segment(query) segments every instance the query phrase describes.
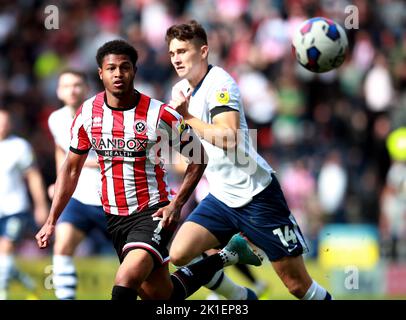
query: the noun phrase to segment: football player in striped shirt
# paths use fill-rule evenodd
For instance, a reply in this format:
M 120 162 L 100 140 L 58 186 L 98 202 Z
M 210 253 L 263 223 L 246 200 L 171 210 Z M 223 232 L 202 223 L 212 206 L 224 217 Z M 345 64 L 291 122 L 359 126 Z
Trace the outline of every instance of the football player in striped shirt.
M 58 174 L 50 214 L 45 224 L 36 236 L 38 247 L 45 248 L 49 243 L 50 237 L 54 232 L 56 221 L 72 195 L 88 153 L 91 148 L 97 152 L 101 179 L 101 202 L 107 218 L 107 228 L 120 261 L 112 293 L 112 300 L 135 300 L 138 296 L 143 299 L 184 299 L 210 280 L 214 273 L 222 268 L 237 262 L 258 265 L 262 263 L 261 259 L 250 247 L 245 239 L 237 234 L 220 253 L 178 270 L 171 277 L 168 267 L 169 257 L 167 246 L 177 225 L 181 209 L 193 191 L 201 177 L 206 166 L 204 161 L 206 154 L 198 138 L 195 137 L 192 129 L 184 123 L 182 116 L 170 107 L 135 90 L 133 84 L 136 71 L 137 53 L 133 47 L 123 40 L 115 40 L 106 43 L 98 49 L 96 59 L 99 66 L 99 76 L 103 83 L 105 90 L 86 100 L 78 110 L 72 124 L 70 150 Z M 189 158 L 189 163 L 184 176 L 184 180 L 176 196 L 172 199 L 170 193 L 161 153 L 167 145 Z M 192 143 L 193 154 L 181 152 L 189 149 Z
M 240 92 L 235 80 L 223 69 L 208 63 L 209 48 L 206 33 L 203 27 L 194 20 L 189 23 L 174 25 L 167 30 L 166 36 L 171 62 L 181 80 L 173 87 L 171 104 L 183 116 L 187 124 L 191 125 L 201 139 L 209 158 L 205 174 L 209 184 L 210 194 L 204 198 L 181 226 L 171 246 L 171 261 L 176 265 L 184 265 L 203 252 L 227 242 L 234 233 L 241 232 L 258 247 L 265 251 L 275 270 L 292 295 L 301 299 L 331 299 L 330 294 L 309 276 L 302 256 L 308 249 L 298 225 L 288 207 L 274 171 L 268 163 L 256 152 L 250 139 Z M 189 105 L 183 102 L 189 99 Z

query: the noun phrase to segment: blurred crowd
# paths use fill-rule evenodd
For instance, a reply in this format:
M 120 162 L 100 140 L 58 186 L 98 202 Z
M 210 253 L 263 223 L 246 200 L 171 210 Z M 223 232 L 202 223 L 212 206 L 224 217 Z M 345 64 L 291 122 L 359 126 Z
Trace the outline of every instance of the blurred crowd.
M 13 0 L 0 0 L 0 105 L 11 109 L 15 122 L 15 131 L 30 141 L 35 151 L 40 168 L 47 185 L 55 181 L 53 143 L 47 124 L 49 113 L 62 106 L 55 94 L 58 71 L 67 66 L 83 70 L 89 75 L 93 94 L 102 88 L 97 76 L 97 65 L 94 57 L 98 47 L 108 40 L 122 37 L 135 46 L 139 53 L 138 71 L 135 86 L 138 90 L 168 103 L 172 85 L 178 80 L 171 66 L 164 37 L 166 29 L 172 24 L 194 18 L 209 31 L 210 63 L 223 67 L 233 75 L 240 86 L 250 127 L 257 130 L 258 149 L 277 172 L 289 204 L 311 245 L 314 255 L 320 228 L 327 223 L 370 223 L 380 228 L 383 256 L 406 259 L 406 244 L 401 245 L 406 238 L 406 205 L 386 205 L 392 197 L 406 202 L 406 191 L 397 187 L 406 182 L 406 170 L 402 165 L 395 175 L 399 180 L 391 184 L 388 178 L 389 169 L 400 162 L 392 159 L 386 145 L 387 136 L 394 130 L 406 125 L 406 3 L 401 0 L 361 0 L 355 1 L 333 0 L 185 0 L 181 1 L 147 0 L 98 1 L 82 0 L 59 1 Z M 316 74 L 309 72 L 297 64 L 291 54 L 291 38 L 293 30 L 306 18 L 318 16 L 329 17 L 344 26 L 350 4 L 356 7 L 358 15 L 358 29 L 345 29 L 350 43 L 346 61 L 339 69 L 323 74 Z M 47 29 L 44 23 L 47 16 L 44 9 L 51 4 L 57 7 L 59 15 L 58 29 Z M 171 176 L 174 182 L 181 178 L 181 170 L 172 167 Z M 396 215 L 390 213 L 393 207 L 399 211 Z M 199 199 L 200 188 L 195 199 Z

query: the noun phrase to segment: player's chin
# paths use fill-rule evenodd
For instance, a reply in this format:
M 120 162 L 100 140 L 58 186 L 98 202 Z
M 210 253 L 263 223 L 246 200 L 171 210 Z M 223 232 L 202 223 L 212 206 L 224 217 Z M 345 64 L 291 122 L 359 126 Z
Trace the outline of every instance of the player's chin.
M 177 69 L 176 71 L 178 76 L 183 78 L 184 77 L 188 74 L 187 73 L 185 69 Z
M 112 95 L 116 97 L 120 97 L 124 96 L 127 90 L 123 89 L 113 88 L 111 91 Z

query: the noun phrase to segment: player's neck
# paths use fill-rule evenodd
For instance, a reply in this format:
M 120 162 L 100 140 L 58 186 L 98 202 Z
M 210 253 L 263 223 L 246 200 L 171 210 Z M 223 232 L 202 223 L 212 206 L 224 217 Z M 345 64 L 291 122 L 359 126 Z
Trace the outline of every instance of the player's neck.
M 116 96 L 114 95 L 110 92 L 106 90 L 106 101 L 108 105 L 112 108 L 121 108 L 131 106 L 136 104 L 137 99 L 137 95 L 135 90 L 131 90 L 131 91 L 126 93 L 121 96 Z
M 207 74 L 210 68 L 208 64 L 206 63 L 207 64 L 203 64 L 196 76 L 191 79 L 188 79 L 189 85 L 192 90 L 194 90 L 200 84 Z

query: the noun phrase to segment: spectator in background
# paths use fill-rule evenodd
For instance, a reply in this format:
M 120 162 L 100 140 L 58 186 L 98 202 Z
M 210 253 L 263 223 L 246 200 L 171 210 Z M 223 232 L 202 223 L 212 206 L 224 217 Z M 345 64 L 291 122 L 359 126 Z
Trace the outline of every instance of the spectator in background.
M 53 282 L 56 298 L 65 300 L 76 298 L 77 276 L 73 258 L 76 248 L 91 230 L 95 229 L 100 230 L 108 239 L 107 226 L 99 195 L 100 189 L 99 172 L 96 152 L 90 151 L 80 176 L 75 192 L 62 213 L 55 230 L 55 238 L 53 254 Z M 70 130 L 76 112 L 87 97 L 88 87 L 86 80 L 86 75 L 79 71 L 68 69 L 61 72 L 58 82 L 57 94 L 59 99 L 64 103 L 63 107 L 53 112 L 49 118 L 49 127 L 55 142 L 55 158 L 57 171 L 59 171 L 69 151 L 70 141 Z M 50 185 L 50 197 L 53 198 L 53 191 L 54 185 Z
M 9 283 L 13 279 L 21 280 L 28 289 L 33 290 L 35 285 L 30 278 L 17 269 L 14 255 L 17 243 L 23 236 L 29 225 L 31 205 L 25 182 L 27 182 L 33 204 L 33 211 L 36 224 L 40 225 L 44 223 L 48 214 L 48 205 L 44 188 L 44 184 L 40 173 L 35 164 L 35 160 L 33 152 L 29 143 L 24 139 L 11 134 L 11 120 L 9 111 L 0 108 L 0 220 L 0 299 L 7 299 L 7 291 Z
M 406 259 L 406 147 L 406 127 L 401 127 L 391 132 L 388 136 L 387 141 L 387 145 L 392 161 L 393 161 L 388 172 L 386 183 L 383 189 L 381 197 L 381 210 L 380 225 L 384 251 L 384 255 L 395 261 Z
M 374 61 L 373 67 L 367 72 L 364 86 L 366 102 L 369 109 L 373 112 L 378 112 L 385 111 L 389 108 L 392 101 L 393 95 L 393 86 L 391 76 L 390 76 L 386 57 L 382 53 L 378 53 Z
M 342 162 L 341 156 L 337 150 L 333 150 L 327 155 L 326 159 L 321 168 L 318 180 L 318 195 L 321 207 L 328 221 L 333 222 L 345 222 L 346 220 L 344 206 L 344 198 L 347 190 L 348 180 L 347 175 Z
M 406 165 L 405 161 L 395 161 L 390 168 L 387 177 L 387 182 L 382 192 L 381 211 L 381 216 L 380 223 L 382 239 L 383 243 L 384 255 L 395 261 L 406 259 Z

